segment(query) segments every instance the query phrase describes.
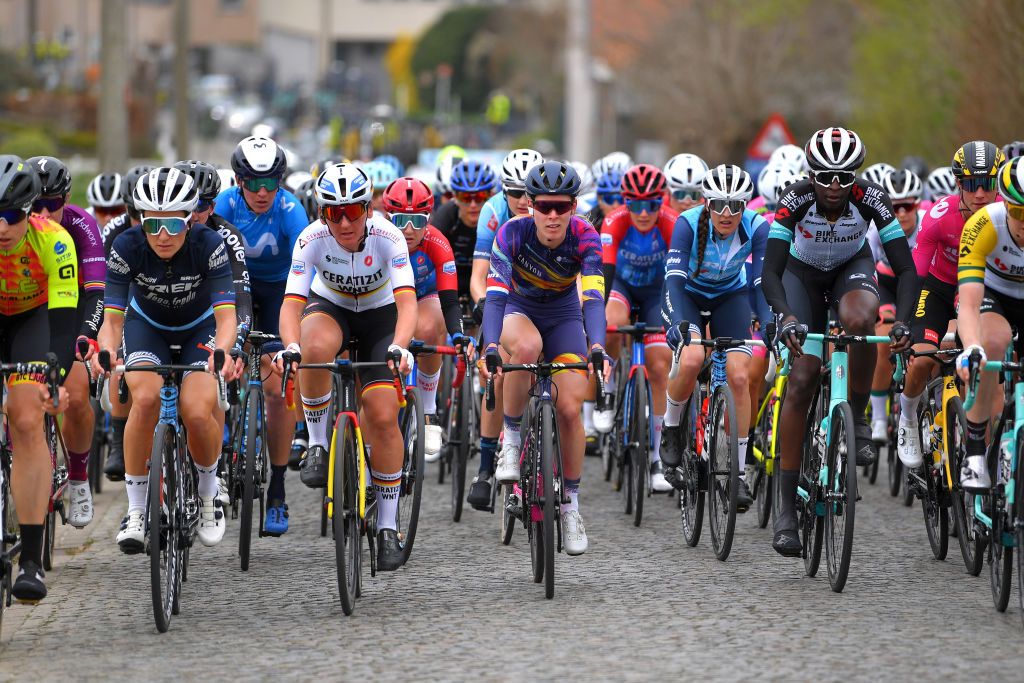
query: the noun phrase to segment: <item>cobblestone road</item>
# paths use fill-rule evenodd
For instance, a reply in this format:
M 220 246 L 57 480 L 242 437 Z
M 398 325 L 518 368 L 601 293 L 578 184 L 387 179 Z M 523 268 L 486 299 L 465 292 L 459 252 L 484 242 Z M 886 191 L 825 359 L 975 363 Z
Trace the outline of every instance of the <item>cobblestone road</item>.
M 771 551 L 768 531 L 757 529 L 753 513 L 740 517 L 731 558 L 724 564 L 714 559 L 706 534 L 697 548 L 685 547 L 674 503 L 662 496 L 649 501 L 643 526 L 637 530 L 622 513 L 618 496 L 598 476 L 598 461 L 589 458 L 581 501 L 591 548 L 582 558 L 557 557 L 555 599 L 549 602 L 529 576 L 529 551 L 520 528 L 510 548 L 498 544 L 496 517 L 467 508 L 461 524 L 450 523 L 447 494 L 429 471 L 421 525 L 412 562 L 399 572 L 365 578 L 363 595 L 350 619 L 342 615 L 336 591 L 332 541 L 319 537 L 314 497 L 289 473 L 293 528 L 284 538 L 255 540 L 251 571 L 243 575 L 236 562 L 236 524 L 232 521 L 222 546 L 195 549 L 180 613 L 166 634 L 157 634 L 152 619 L 147 558 L 122 556 L 112 541 L 124 506 L 122 488 L 100 497 L 99 516 L 88 530 L 63 532 L 59 565 L 50 575 L 48 600 L 34 607 L 16 605 L 6 613 L 0 647 L 0 678 L 160 680 L 230 678 L 468 680 L 647 680 L 671 675 L 718 679 L 782 678 L 808 680 L 930 678 L 1003 680 L 1024 667 L 1024 633 L 1015 589 L 1006 615 L 992 610 L 987 568 L 978 579 L 965 574 L 954 538 L 947 561 L 935 562 L 927 546 L 919 507 L 904 508 L 879 485 L 865 487 L 857 518 L 857 538 L 850 580 L 843 595 L 830 592 L 823 567 L 817 579 L 805 578 L 801 561 L 783 559 Z

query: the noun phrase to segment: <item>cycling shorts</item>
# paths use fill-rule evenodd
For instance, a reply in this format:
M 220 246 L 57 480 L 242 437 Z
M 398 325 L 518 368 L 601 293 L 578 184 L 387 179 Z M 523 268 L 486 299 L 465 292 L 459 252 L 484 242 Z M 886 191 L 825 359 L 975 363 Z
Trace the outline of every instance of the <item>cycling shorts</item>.
M 133 309 L 129 308 L 125 316 L 123 332 L 123 339 L 125 367 L 140 364 L 179 364 L 203 367 L 207 365 L 211 351 L 214 347 L 216 332 L 215 319 L 211 316 L 184 330 L 165 330 L 154 327 Z M 180 347 L 180 352 L 174 353 L 171 349 L 172 344 Z
M 571 290 L 567 296 L 553 301 L 539 302 L 521 297 L 513 293 L 509 294 L 504 313 L 504 318 L 514 315 L 524 316 L 534 324 L 541 337 L 544 360 L 548 362 L 562 362 L 573 363 L 587 360 L 587 341 L 583 323 L 582 309 L 575 290 Z
M 311 292 L 302 315 L 303 319 L 312 315 L 326 315 L 336 322 L 342 332 L 342 345 L 338 350 L 338 354 L 350 349 L 350 343 L 354 341 L 356 353 L 352 360 L 367 362 L 383 362 L 388 360 L 387 352 L 394 339 L 394 333 L 397 322 L 397 308 L 394 302 L 380 307 L 357 312 L 344 309 L 325 298 Z M 391 369 L 385 366 L 359 369 L 358 376 L 363 394 L 371 388 L 385 384 L 391 387 L 394 377 Z
M 681 320 L 688 321 L 690 331 L 703 339 L 705 327 L 710 326 L 710 338 L 727 337 L 735 339 L 751 339 L 751 310 L 747 289 L 741 289 L 711 298 L 700 295 L 688 290 L 683 291 L 684 296 L 680 299 L 681 305 L 676 308 Z M 748 346 L 730 348 L 726 352 L 737 352 L 752 355 L 752 351 Z
M 894 320 L 896 307 L 896 294 L 898 287 L 898 278 L 895 276 L 876 271 L 876 280 L 880 304 L 879 319 Z
M 956 298 L 956 286 L 942 281 L 930 273 L 924 279 L 911 326 L 912 342 L 928 344 L 938 348 L 948 328 L 950 321 L 956 318 L 955 302 Z
M 257 330 L 266 334 L 278 335 L 280 310 L 284 299 L 286 281 L 272 282 L 260 282 L 252 281 L 251 286 L 251 295 L 253 311 L 253 329 Z M 262 350 L 264 354 L 272 354 L 283 349 L 283 345 L 278 341 L 263 344 Z
M 662 289 L 661 285 L 642 287 L 634 287 L 617 277 L 613 282 L 609 296 L 609 300 L 615 300 L 621 302 L 632 314 L 633 306 L 638 308 L 636 320 L 643 322 L 651 329 L 660 330 L 663 324 L 661 317 L 661 303 Z M 656 332 L 645 335 L 644 340 L 647 346 L 660 345 L 666 345 L 664 333 L 660 332 Z
M 32 362 L 45 362 L 45 355 L 50 342 L 48 306 L 43 305 L 13 316 L 0 316 L 0 362 L 7 363 Z M 37 381 L 31 377 L 12 373 L 8 379 L 8 386 Z
M 808 326 L 808 332 L 821 333 L 825 332 L 830 316 L 830 307 L 838 308 L 840 300 L 850 291 L 868 291 L 877 298 L 879 294 L 874 275 L 875 264 L 869 248 L 865 247 L 852 259 L 830 271 L 823 271 L 793 258 L 789 259 L 782 280 L 789 306 L 800 323 Z
M 1018 358 L 1024 357 L 1024 307 L 1021 300 L 996 291 L 990 288 L 986 287 L 980 310 L 980 314 L 995 313 L 1003 317 L 1017 334 L 1014 349 Z M 992 358 L 989 360 L 1002 360 Z

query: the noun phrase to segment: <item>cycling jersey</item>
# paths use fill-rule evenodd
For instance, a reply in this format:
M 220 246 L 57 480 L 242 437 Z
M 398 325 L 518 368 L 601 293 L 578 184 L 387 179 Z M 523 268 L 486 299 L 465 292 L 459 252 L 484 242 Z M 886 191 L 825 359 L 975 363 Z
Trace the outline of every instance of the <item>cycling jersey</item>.
M 965 221 L 960 209 L 960 195 L 949 195 L 936 202 L 923 218 L 916 244 L 913 251 L 913 257 L 917 274 L 922 278 L 929 274 L 933 275 L 939 280 L 948 284 L 956 284 L 961 235 Z
M 702 204 L 684 211 L 677 220 L 665 264 L 665 281 L 662 317 L 668 326 L 682 321 L 683 302 L 687 292 L 709 299 L 739 291 L 754 291 L 757 295 L 755 300 L 757 317 L 763 321 L 770 320 L 770 312 L 764 298 L 760 293 L 763 263 L 770 227 L 764 219 L 751 209 L 745 209 L 738 227 L 728 238 L 718 239 L 709 218 L 707 222 L 708 235 L 702 260 L 698 251 L 699 243 L 698 230 L 701 215 L 706 209 Z M 751 260 L 749 274 L 745 266 L 748 256 Z M 749 314 L 742 323 L 749 326 Z
M 463 332 L 461 310 L 458 302 L 457 279 L 454 258 L 450 245 L 441 233 L 431 226 L 427 226 L 422 240 L 416 249 L 410 252 L 410 259 L 414 273 L 417 299 L 421 299 L 436 294 L 440 302 L 448 332 L 452 334 Z
M 102 321 L 103 303 L 103 294 L 106 276 L 106 260 L 100 231 L 95 219 L 78 206 L 65 204 L 60 224 L 74 240 L 79 266 L 79 306 L 82 322 L 78 334 L 95 339 Z
M 988 205 L 973 215 L 964 226 L 960 242 L 958 284 L 977 282 L 984 283 L 986 289 L 1019 301 L 1024 299 L 1024 249 L 1014 240 L 1007 226 L 1005 205 L 999 202 Z
M 499 227 L 512 218 L 513 216 L 505 197 L 504 193 L 499 193 L 487 200 L 481 211 L 476 230 L 476 238 L 473 257 L 475 259 L 489 260 L 495 235 Z
M 764 215 L 768 210 L 764 196 L 757 196 L 748 201 L 746 208 L 759 214 Z
M 102 227 L 101 236 L 106 257 L 109 259 L 110 249 L 114 239 L 120 234 L 133 225 L 129 214 L 126 212 L 110 220 Z
M 285 298 L 305 302 L 311 291 L 343 309 L 357 311 L 379 308 L 395 303 L 394 293 L 405 290 L 415 294 L 415 281 L 405 240 L 398 228 L 380 214 L 376 213 L 366 219 L 366 236 L 358 252 L 350 252 L 340 245 L 325 224 L 319 221 L 311 224 L 300 234 L 293 251 L 292 263 L 285 290 Z
M 217 197 L 214 211 L 237 228 L 245 241 L 247 262 L 250 276 L 253 282 L 281 282 L 287 279 L 291 254 L 297 237 L 310 224 L 305 210 L 295 196 L 283 188 L 278 189 L 270 209 L 264 214 L 255 214 L 244 201 L 241 187 L 236 186 L 222 191 Z
M 477 234 L 477 225 L 470 226 L 462 222 L 459 213 L 459 205 L 454 201 L 450 201 L 440 206 L 435 208 L 430 217 L 429 223 L 445 236 L 451 246 L 455 259 L 457 273 L 459 293 L 468 295 L 470 291 L 470 284 Z
M 605 282 L 609 284 L 619 280 L 631 287 L 660 287 L 664 279 L 665 270 L 664 265 L 678 214 L 664 204 L 659 208 L 655 226 L 643 233 L 634 225 L 628 208 L 622 205 L 610 213 L 604 220 L 601 232 L 602 254 L 605 267 Z
M 223 240 L 217 232 L 203 225 L 192 225 L 182 246 L 170 259 L 164 260 L 151 249 L 141 228 L 137 226 L 122 233 L 113 241 L 107 272 L 105 313 L 124 314 L 129 309 L 157 329 L 172 331 L 191 329 L 211 317 L 217 308 L 234 308 L 235 297 L 228 252 Z
M 868 232 L 867 238 L 871 251 L 876 262 L 876 270 L 881 274 L 889 276 L 895 276 L 887 256 L 882 246 L 878 230 Z M 916 245 L 920 231 L 924 212 L 919 210 L 917 214 L 916 224 L 912 232 L 908 235 L 905 234 L 909 248 L 913 251 Z
M 593 226 L 583 219 L 572 216 L 563 243 L 551 249 L 542 244 L 537 236 L 537 228 L 531 215 L 512 219 L 500 227 L 494 242 L 487 281 L 487 297 L 484 313 L 482 337 L 484 345 L 497 343 L 509 295 L 535 303 L 550 303 L 554 309 L 572 298 L 577 311 L 579 306 L 576 287 L 576 277 L 581 275 L 584 327 L 591 344 L 603 345 L 605 340 L 604 287 L 600 238 Z

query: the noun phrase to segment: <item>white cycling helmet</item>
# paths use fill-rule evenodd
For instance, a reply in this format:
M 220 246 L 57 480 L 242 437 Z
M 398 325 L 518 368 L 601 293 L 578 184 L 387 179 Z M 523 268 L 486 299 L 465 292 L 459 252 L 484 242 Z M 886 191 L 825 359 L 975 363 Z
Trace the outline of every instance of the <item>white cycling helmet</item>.
M 829 127 L 818 131 L 811 136 L 805 147 L 806 162 L 811 172 L 830 171 L 855 172 L 863 162 L 866 152 L 866 148 L 858 135 L 851 130 L 839 127 Z
M 691 191 L 700 189 L 703 179 L 709 168 L 705 161 L 696 155 L 687 153 L 681 153 L 670 158 L 663 169 L 667 185 L 670 191 L 680 190 L 685 191 Z
M 594 178 L 589 167 L 586 163 L 578 161 L 571 161 L 570 164 L 577 172 L 581 180 L 580 195 L 588 194 L 594 192 L 596 185 Z
M 737 166 L 722 164 L 709 170 L 702 181 L 702 189 L 705 200 L 738 200 L 747 201 L 751 198 L 753 191 L 753 183 L 749 174 Z
M 916 174 L 911 171 L 903 170 L 895 170 L 884 177 L 881 185 L 893 201 L 910 198 L 921 199 L 923 194 L 923 185 L 920 178 Z
M 108 208 L 123 205 L 122 192 L 122 176 L 117 173 L 105 173 L 96 176 L 87 187 L 87 201 L 91 207 Z
M 770 210 L 775 208 L 782 193 L 789 185 L 802 179 L 799 171 L 787 164 L 779 164 L 773 165 L 769 164 L 758 174 L 757 185 L 759 194 L 764 198 L 766 205 Z
M 630 168 L 634 165 L 630 156 L 624 152 L 619 151 L 615 151 L 603 157 L 594 163 L 591 167 L 593 177 L 597 179 L 609 172 L 613 171 L 623 175 Z
M 785 144 L 778 147 L 772 152 L 768 161 L 768 166 L 782 164 L 790 166 L 794 168 L 798 171 L 807 169 L 807 158 L 803 149 L 796 145 L 792 144 Z
M 155 168 L 139 179 L 134 190 L 134 202 L 136 210 L 142 213 L 149 211 L 183 211 L 191 214 L 198 202 L 198 192 L 194 180 L 190 175 L 171 167 Z
M 896 170 L 895 167 L 887 163 L 881 162 L 870 165 L 864 169 L 860 176 L 864 179 L 879 185 L 882 185 L 885 177 Z
M 372 199 L 373 185 L 367 174 L 356 165 L 348 163 L 327 165 L 318 177 L 314 186 L 314 193 L 317 204 L 321 206 L 350 204 L 368 202 Z
M 306 171 L 296 171 L 288 174 L 285 180 L 285 185 L 289 188 L 291 188 L 293 192 L 300 186 L 313 178 L 311 174 Z
M 543 156 L 537 151 L 526 148 L 522 148 L 510 151 L 503 160 L 500 174 L 502 187 L 506 189 L 521 190 L 525 189 L 525 184 L 528 173 L 531 168 L 544 162 Z
M 222 189 L 225 189 L 237 186 L 235 173 L 231 169 L 223 168 L 218 168 L 217 173 L 221 181 L 221 185 Z
M 441 161 L 436 170 L 436 189 L 439 194 L 449 194 L 452 192 L 450 184 L 452 172 L 455 166 L 462 162 L 464 158 L 453 155 L 449 155 Z
M 937 201 L 943 197 L 957 193 L 957 189 L 956 178 L 952 170 L 949 166 L 942 166 L 932 171 L 928 176 L 926 182 L 926 186 L 928 193 L 928 198 L 932 201 Z
M 247 178 L 282 177 L 287 171 L 288 164 L 285 150 L 277 145 L 271 138 L 250 136 L 240 141 L 232 154 L 231 161 L 232 170 L 240 177 Z

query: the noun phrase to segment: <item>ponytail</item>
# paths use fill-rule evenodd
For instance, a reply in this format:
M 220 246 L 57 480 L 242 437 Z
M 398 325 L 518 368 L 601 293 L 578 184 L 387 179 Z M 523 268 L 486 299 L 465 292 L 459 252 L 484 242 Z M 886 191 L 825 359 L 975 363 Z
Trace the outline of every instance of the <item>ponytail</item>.
M 696 272 L 691 276 L 694 278 L 699 277 L 701 267 L 703 263 L 708 240 L 710 233 L 709 218 L 710 220 L 710 212 L 706 206 L 702 211 L 699 217 L 697 227 L 697 245 L 698 251 Z

